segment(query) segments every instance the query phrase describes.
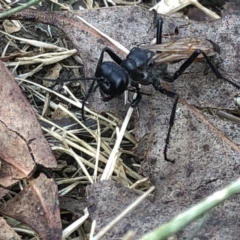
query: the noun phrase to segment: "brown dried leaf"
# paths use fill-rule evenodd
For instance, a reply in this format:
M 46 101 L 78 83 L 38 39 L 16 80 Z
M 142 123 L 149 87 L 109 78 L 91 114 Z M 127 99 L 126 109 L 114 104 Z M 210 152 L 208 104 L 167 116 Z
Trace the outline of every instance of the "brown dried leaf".
M 7 239 L 16 240 L 21 240 L 20 236 L 12 229 L 2 217 L 0 217 L 0 230 L 1 228 L 0 235 L 0 239 L 3 240 Z
M 1 101 L 0 110 L 0 143 L 1 141 L 0 152 L 1 165 L 0 172 L 0 179 L 1 185 L 7 187 L 18 181 L 20 179 L 29 177 L 33 171 L 36 163 L 40 164 L 48 168 L 56 167 L 56 161 L 48 144 L 44 137 L 40 126 L 36 118 L 34 111 L 22 93 L 14 78 L 7 68 L 0 61 L 0 73 L 1 71 L 0 80 Z
M 4 30 L 8 33 L 12 33 L 20 31 L 21 27 L 21 26 L 17 21 L 13 21 L 5 20 L 3 23 Z
M 45 78 L 54 79 L 58 79 L 59 77 L 60 72 L 62 69 L 62 67 L 60 63 L 56 63 L 48 72 L 44 77 Z M 53 82 L 47 81 L 43 81 L 43 85 L 47 87 L 50 87 L 54 85 L 55 84 L 54 80 Z
M 21 136 L 21 135 L 15 132 L 10 129 L 2 122 L 0 122 L 0 142 L 2 143 L 0 146 L 0 155 L 2 160 L 3 158 L 2 164 L 2 168 L 0 169 L 0 173 L 1 185 L 5 187 L 11 186 L 11 185 L 20 179 L 28 177 L 32 172 L 34 170 L 35 164 L 25 140 Z
M 54 120 L 59 120 L 64 119 L 69 117 L 69 116 L 66 112 L 62 110 L 61 106 L 66 107 L 64 108 L 68 109 L 68 106 L 65 104 L 59 103 L 57 108 L 56 108 L 52 114 L 51 119 Z
M 32 180 L 26 188 L 20 192 L 17 196 L 10 200 L 0 206 L 0 213 L 7 216 L 11 217 L 17 220 L 26 224 L 36 231 L 41 239 L 48 240 L 56 240 L 61 239 L 62 230 L 61 225 L 60 212 L 59 207 L 57 186 L 54 181 L 49 179 L 42 173 L 37 179 Z

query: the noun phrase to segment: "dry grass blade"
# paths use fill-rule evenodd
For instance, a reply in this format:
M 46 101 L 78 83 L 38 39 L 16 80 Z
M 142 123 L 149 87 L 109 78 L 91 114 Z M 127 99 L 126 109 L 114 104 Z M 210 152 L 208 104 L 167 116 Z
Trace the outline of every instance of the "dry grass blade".
M 34 64 L 42 64 L 41 66 L 53 64 L 63 60 L 72 56 L 78 52 L 74 49 L 72 50 L 68 50 L 63 52 L 55 53 L 49 53 L 37 55 L 33 57 L 24 57 L 16 59 L 19 61 L 15 62 L 11 62 L 4 64 L 9 67 L 25 65 Z
M 0 33 L 1 33 L 7 36 L 12 38 L 13 39 L 18 40 L 27 44 L 37 47 L 41 47 L 43 48 L 52 50 L 57 51 L 66 51 L 66 48 L 62 48 L 57 46 L 57 45 L 46 43 L 40 41 L 34 40 L 23 38 L 17 37 L 15 36 L 2 31 L 0 31 Z
M 220 19 L 220 18 L 217 14 L 201 5 L 197 0 L 177 0 L 167 1 L 163 0 L 159 2 L 156 5 L 150 9 L 151 10 L 155 9 L 158 13 L 169 15 L 170 15 L 186 7 L 186 6 L 193 5 L 195 6 L 214 19 Z
M 117 158 L 117 154 L 119 150 L 119 149 L 123 136 L 125 132 L 130 119 L 134 108 L 130 107 L 123 122 L 122 127 L 118 135 L 118 137 L 115 144 L 113 149 L 110 155 L 106 166 L 102 175 L 101 180 L 106 180 L 110 178 L 112 174 L 116 163 Z
M 142 3 L 142 0 L 135 1 L 131 2 L 120 0 L 115 0 L 113 1 L 117 4 L 128 5 L 136 5 Z

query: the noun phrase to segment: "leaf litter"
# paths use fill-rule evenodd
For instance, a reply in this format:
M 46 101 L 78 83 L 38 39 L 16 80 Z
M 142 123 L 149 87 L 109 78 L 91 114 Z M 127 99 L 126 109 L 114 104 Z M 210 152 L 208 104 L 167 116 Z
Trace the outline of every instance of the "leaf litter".
M 155 205 L 163 203 L 167 204 L 169 202 L 171 203 L 173 200 L 167 196 L 168 191 L 167 187 L 171 186 L 171 188 L 179 184 L 174 183 L 176 184 L 171 183 L 179 179 L 178 175 L 172 172 L 168 172 L 168 168 L 170 170 L 171 167 L 166 164 L 166 163 L 161 160 L 162 156 L 161 155 L 162 151 L 158 148 L 159 146 L 163 146 L 164 143 L 156 143 L 155 139 L 159 139 L 162 141 L 164 140 L 163 133 L 164 131 L 167 126 L 167 121 L 169 113 L 169 109 L 171 108 L 171 100 L 167 99 L 164 99 L 164 96 L 158 96 L 160 95 L 156 92 L 151 100 L 156 98 L 155 104 L 151 102 L 149 98 L 143 100 L 143 105 L 143 107 L 141 103 L 140 110 L 140 118 L 139 124 L 142 126 L 146 125 L 146 123 L 140 121 L 145 121 L 150 118 L 148 117 L 151 116 L 156 116 L 156 114 L 153 110 L 158 110 L 157 115 L 158 113 L 159 118 L 152 118 L 157 121 L 154 121 L 154 125 L 151 125 L 149 129 L 145 130 L 143 127 L 139 128 L 137 128 L 140 133 L 136 132 L 137 137 L 139 135 L 144 136 L 149 133 L 150 133 L 150 135 L 154 133 L 158 133 L 161 135 L 159 136 L 150 136 L 150 138 L 148 138 L 148 142 L 146 146 L 150 146 L 147 148 L 151 150 L 146 154 L 145 152 L 146 157 L 148 160 L 148 164 L 151 172 L 149 173 L 148 171 L 148 175 L 151 175 L 156 185 L 159 186 L 155 195 L 155 199 L 156 198 L 161 195 L 161 191 L 160 191 L 159 187 L 162 188 L 163 186 L 161 185 L 164 185 L 163 192 L 164 190 L 163 198 L 162 198 L 160 203 L 156 202 L 154 203 L 153 210 Z M 197 129 L 196 131 L 197 126 L 204 120 L 201 117 L 201 113 L 200 113 L 195 109 L 191 109 L 188 105 L 181 101 L 181 103 L 184 106 L 180 105 L 180 111 L 181 111 L 185 111 L 189 113 L 183 115 L 183 117 L 181 117 L 182 112 L 180 112 L 179 117 L 178 115 L 179 121 L 177 118 L 175 125 L 175 129 L 177 129 L 177 134 L 180 134 L 180 140 L 174 132 L 170 139 L 178 139 L 175 144 L 171 143 L 171 145 L 177 146 L 177 145 L 182 138 L 182 136 L 186 136 L 185 142 L 191 142 L 188 144 L 184 143 L 188 146 L 187 147 L 183 146 L 185 147 L 180 146 L 179 149 L 189 149 L 189 145 L 190 146 L 194 149 L 195 145 L 194 145 L 199 139 L 199 135 L 201 135 L 203 131 L 208 133 L 209 129 L 205 130 Z M 80 150 L 79 147 L 74 144 L 75 140 L 78 144 L 80 143 L 79 139 L 76 138 L 71 135 L 70 142 L 67 138 L 68 132 L 64 129 L 59 133 L 59 129 L 57 126 L 53 126 L 58 129 L 56 131 L 53 127 L 53 130 L 49 131 L 47 131 L 47 136 L 48 138 L 53 137 L 64 144 L 64 147 L 60 146 L 55 149 L 61 150 L 66 153 L 66 152 L 73 157 L 78 161 L 83 159 L 79 159 L 79 156 L 76 156 L 76 153 L 72 152 L 71 149 L 69 151 L 69 144 L 71 148 L 73 145 L 76 149 Z M 109 198 L 104 202 L 104 206 L 105 204 L 109 205 L 110 203 L 110 194 L 116 194 L 116 191 L 114 191 L 109 193 L 109 188 L 108 188 L 104 191 L 103 185 L 104 187 L 104 183 L 101 187 L 102 183 L 98 188 L 99 183 L 94 185 L 90 188 L 93 192 L 88 193 L 90 198 L 92 195 L 91 201 L 99 203 L 99 196 L 98 196 L 100 188 L 103 194 L 108 194 Z M 182 177 L 181 172 L 187 171 L 189 169 L 187 176 L 192 175 L 191 170 L 197 171 L 199 167 L 195 167 L 195 160 L 192 160 L 193 163 L 186 166 L 174 166 L 174 170 L 177 167 L 180 171 L 180 177 Z M 191 145 L 193 133 L 191 133 L 189 137 L 186 134 L 187 133 L 186 129 L 183 129 L 182 134 L 179 129 L 184 125 L 190 126 L 187 128 L 193 129 L 192 131 L 197 133 L 197 140 Z M 184 93 L 180 95 L 183 96 L 188 100 L 191 99 L 186 93 L 190 95 L 191 96 L 192 92 L 188 90 L 182 82 L 181 82 L 180 86 L 180 90 Z M 117 199 L 114 198 L 115 201 L 112 202 L 113 206 L 119 211 L 122 207 L 123 210 L 125 205 L 126 207 L 128 200 L 128 198 L 123 198 L 122 200 L 126 201 L 124 206 L 118 203 Z M 229 103 L 230 98 L 226 90 L 227 94 L 223 97 L 224 101 L 221 101 L 220 105 L 227 107 L 227 106 L 233 107 L 233 105 L 232 104 L 228 105 Z M 124 227 L 124 231 L 121 231 L 121 225 L 117 227 L 117 232 L 114 234 L 119 235 L 121 235 L 129 229 L 134 228 L 134 226 L 135 222 L 131 225 L 130 223 L 130 227 L 128 224 L 128 228 Z M 107 212 L 106 210 L 100 214 L 100 216 L 105 215 L 107 216 L 104 219 L 109 223 L 108 216 L 112 216 L 112 213 L 117 211 L 116 210 L 112 212 L 111 213 L 112 208 L 110 207 Z M 188 117 L 189 119 L 190 115 L 193 119 L 196 115 L 196 119 L 200 117 L 201 120 L 196 123 L 186 120 L 185 115 L 189 116 Z M 51 101 L 49 101 L 49 107 L 50 105 L 53 109 L 57 109 L 58 107 L 67 111 L 65 108 L 58 105 Z M 185 199 L 177 206 L 171 206 L 175 210 L 179 208 L 184 201 L 184 205 L 188 206 L 189 205 L 191 201 L 186 201 L 186 199 Z M 98 154 L 94 150 L 90 148 L 92 150 L 89 152 L 84 152 L 85 154 L 89 154 L 92 158 Z M 75 106 L 81 107 L 81 103 L 74 99 L 76 101 L 75 102 L 62 97 L 63 99 L 72 103 L 74 102 Z M 98 209 L 93 213 L 93 216 L 97 216 L 100 210 L 102 204 L 98 204 L 100 205 L 96 207 Z M 151 216 L 152 212 L 151 210 L 147 209 L 148 213 L 144 215 L 146 213 L 144 210 L 144 214 L 142 214 L 143 218 L 145 216 Z M 81 125 L 86 132 L 92 136 L 95 136 L 92 132 L 87 130 L 87 127 L 82 125 Z M 208 158 L 207 154 L 206 156 L 191 157 L 190 160 L 191 158 L 195 159 L 198 158 L 202 160 L 202 158 L 212 159 L 212 157 Z M 174 192 L 172 188 L 169 193 L 173 192 L 177 194 L 176 195 L 180 194 L 181 197 L 182 192 L 180 191 L 175 191 Z M 178 154 L 180 153 L 176 153 L 172 149 L 169 151 L 174 157 Z M 203 180 L 198 180 L 196 186 L 201 188 L 201 184 Z M 127 181 L 120 180 L 126 187 L 130 183 Z M 105 225 L 103 221 L 97 224 L 98 228 Z M 213 137 L 214 142 L 210 144 L 204 144 L 205 145 L 214 145 L 216 142 L 216 137 Z M 200 197 L 204 196 L 208 193 L 207 191 L 202 193 L 200 191 Z M 38 98 L 42 98 L 43 101 L 45 97 L 41 95 L 36 93 L 38 97 Z M 198 74 L 200 77 L 196 77 L 197 81 L 201 76 L 202 72 L 201 69 Z M 102 120 L 102 117 L 94 114 L 92 118 L 94 119 L 94 118 L 98 117 Z M 201 102 L 201 96 L 200 93 L 198 94 L 200 99 L 197 99 L 197 103 Z M 117 119 L 117 123 L 112 126 L 118 126 L 121 121 Z M 157 219 L 155 223 L 159 225 L 162 221 L 158 219 Z M 233 147 L 232 143 L 231 145 L 223 136 L 223 140 Z M 160 167 L 159 168 L 158 163 L 160 159 L 161 164 L 165 165 Z M 170 182 L 167 182 L 169 177 L 174 177 L 171 182 L 171 179 Z M 205 178 L 207 179 L 211 178 L 211 173 L 210 175 L 206 175 Z M 136 224 L 139 225 L 139 218 L 140 219 L 142 219 L 138 217 L 135 219 L 137 219 Z M 171 22 L 166 24 L 167 26 L 168 24 L 172 27 L 174 23 Z M 218 178 L 213 178 L 212 180 L 213 182 L 219 180 Z M 128 223 L 133 221 L 129 219 L 128 219 L 124 221 Z M 144 232 L 150 229 L 144 227 L 143 232 Z M 147 105 L 146 104 L 151 106 L 150 108 L 146 108 L 144 105 Z M 150 142 L 153 142 L 155 146 L 157 146 L 157 148 L 152 147 L 152 143 Z M 158 131 L 156 131 L 156 130 L 158 126 L 162 128 Z M 87 183 L 89 180 L 91 183 L 91 177 L 88 177 Z M 154 227 L 154 223 L 151 223 L 151 229 Z M 88 58 L 83 58 L 84 62 L 88 60 Z M 204 87 L 204 83 L 201 83 L 200 87 Z M 178 121 L 180 127 L 176 127 L 177 124 L 177 120 Z M 80 130 L 73 130 L 76 132 L 83 132 Z M 238 147 L 234 145 L 236 151 L 238 151 Z M 90 66 L 89 70 L 90 69 L 94 69 L 94 66 Z M 102 147 L 104 146 L 106 152 L 106 144 L 103 144 Z M 203 173 L 202 174 L 203 177 L 205 168 L 202 168 Z M 182 184 L 179 183 L 180 187 L 185 186 L 185 184 L 180 185 Z M 118 186 L 119 190 L 120 189 L 124 188 L 122 186 Z M 169 213 L 168 212 L 167 216 L 171 216 L 173 214 Z M 207 146 L 203 149 L 209 151 Z M 192 182 L 190 181 L 187 183 L 191 186 Z M 217 106 L 219 102 L 218 102 L 212 105 Z M 159 108 L 162 108 L 161 111 L 164 111 L 159 113 Z M 78 124 L 80 124 L 79 120 L 75 119 Z M 177 92 L 180 92 L 177 90 L 179 90 L 178 86 L 176 86 Z M 112 128 L 108 124 L 107 129 Z M 204 137 L 202 141 L 206 140 L 208 138 Z M 98 137 L 96 136 L 94 138 L 95 142 Z M 226 84 L 222 83 L 221 83 L 225 88 Z M 190 27 L 191 26 L 195 25 L 192 23 L 190 23 Z M 199 149 L 197 146 L 196 151 L 197 153 Z M 136 12 L 141 12 L 138 8 Z M 207 87 L 211 87 L 210 83 L 209 85 L 208 83 Z M 216 97 L 213 93 L 211 97 Z M 158 183 L 157 181 L 160 177 L 160 182 Z M 207 163 L 201 164 L 205 166 L 206 166 Z M 205 102 L 209 104 L 210 100 Z M 166 177 L 166 185 L 163 180 L 165 180 Z M 121 191 L 124 191 L 121 193 L 125 193 L 125 189 Z M 181 25 L 180 23 L 174 24 L 177 25 Z M 184 30 L 181 34 L 185 34 Z M 230 70 L 234 68 L 234 67 L 230 68 L 228 69 Z M 147 111 L 143 111 L 147 109 L 151 112 Z M 73 119 L 75 117 L 71 115 L 70 115 Z M 106 129 L 102 131 L 106 133 Z M 142 132 L 146 132 L 146 134 L 142 134 Z M 115 36 L 114 37 L 115 39 L 119 39 Z M 184 79 L 184 81 L 189 81 L 186 79 Z M 166 108 L 164 105 L 166 101 Z M 110 107 L 110 112 L 112 109 L 112 107 Z M 161 174 L 161 176 L 159 176 L 159 171 Z M 138 234 L 141 234 L 142 232 L 138 232 Z M 216 81 L 219 83 L 221 80 Z M 159 102 L 161 103 L 160 107 L 159 106 Z M 118 174 L 118 176 L 120 171 L 115 174 Z M 191 29 L 190 29 L 190 31 L 195 31 Z M 101 105 L 105 105 L 102 102 Z M 209 128 L 209 124 L 205 124 L 208 126 Z M 158 164 L 156 165 L 156 169 L 154 164 Z M 119 181 L 119 178 L 115 178 Z M 53 132 L 54 130 L 58 133 Z M 100 168 L 98 171 L 101 172 Z M 221 182 L 219 185 L 222 186 Z M 145 222 L 143 221 L 140 220 L 140 222 Z M 194 66 L 194 70 L 195 68 L 197 66 Z M 189 76 L 189 75 L 191 74 L 185 74 Z M 206 99 L 203 100 L 205 100 L 208 98 L 205 96 Z M 214 186 L 214 190 L 215 188 L 217 186 Z M 109 122 L 109 119 L 106 120 Z M 210 138 L 209 142 L 212 139 Z M 226 147 L 223 149 L 226 150 Z M 90 152 L 93 151 L 93 154 Z M 92 168 L 95 165 L 93 164 Z M 165 205 L 162 206 L 165 208 Z M 207 121 L 204 123 L 208 123 Z M 166 173 L 165 170 L 162 169 L 166 169 Z M 195 183 L 193 180 L 193 184 Z M 211 189 L 212 193 L 213 189 Z M 146 28 L 149 27 L 148 25 Z M 195 27 L 198 28 L 199 26 Z M 99 53 L 98 55 L 95 56 L 99 56 Z M 44 89 L 47 91 L 49 90 Z M 114 186 L 114 183 L 110 183 L 113 184 Z M 150 16 L 147 17 L 150 18 Z M 76 26 L 75 23 L 74 26 Z M 73 37 L 76 38 L 76 36 Z M 97 51 L 100 52 L 100 50 Z M 194 101 L 193 104 L 195 104 Z M 83 151 L 82 148 L 81 151 Z M 121 208 L 118 207 L 121 206 Z M 142 208 L 145 209 L 145 207 Z M 133 10 L 132 13 L 134 12 Z M 96 64 L 96 59 L 95 62 Z M 58 97 L 60 96 L 59 94 Z M 108 105 L 110 104 L 105 104 Z M 186 109 L 183 108 L 185 107 Z M 150 125 L 149 123 L 148 126 Z M 128 135 L 130 134 L 129 132 Z M 180 161 L 182 160 L 177 160 Z M 201 165 L 200 168 L 201 170 Z M 162 216 L 162 211 L 161 214 Z M 102 218 L 100 219 L 103 220 Z M 163 221 L 165 220 L 164 218 Z
M 91 114 L 90 118 L 97 119 L 99 128 L 95 131 L 95 123 L 91 126 L 86 126 L 79 120 L 80 114 L 71 113 L 67 108 L 60 104 L 54 102 L 50 96 L 46 92 L 52 95 L 56 94 L 57 98 L 61 98 L 68 104 L 66 105 L 73 104 L 80 109 L 81 103 L 72 94 L 68 87 L 64 86 L 65 94 L 62 95 L 52 90 L 35 83 L 28 81 L 23 77 L 30 76 L 40 69 L 44 63 L 54 62 L 53 54 L 46 53 L 44 56 L 44 61 L 35 61 L 35 59 L 39 59 L 39 56 L 22 59 L 16 59 L 23 64 L 14 63 L 14 62 L 8 64 L 9 67 L 15 67 L 14 71 L 16 71 L 19 66 L 32 61 L 33 64 L 39 63 L 39 65 L 29 72 L 20 74 L 21 78 L 16 78 L 19 80 L 20 86 L 26 92 L 31 92 L 30 99 L 34 104 L 34 108 L 38 116 L 41 121 L 51 125 L 50 128 L 43 127 L 43 129 L 46 133 L 46 138 L 55 145 L 51 148 L 60 155 L 65 154 L 69 155 L 78 163 L 79 167 L 71 174 L 71 178 L 64 181 L 61 179 L 56 178 L 57 183 L 61 186 L 65 186 L 59 191 L 59 196 L 65 196 L 79 185 L 96 182 L 98 176 L 98 172 L 103 172 L 102 168 L 103 168 L 102 162 L 107 163 L 107 155 L 109 155 L 111 150 L 111 145 L 113 145 L 116 133 L 116 127 L 121 124 L 121 120 L 109 114 L 104 117 L 92 112 L 86 108 L 85 110 Z M 113 178 L 125 185 L 131 186 L 132 188 L 136 188 L 136 181 L 143 178 L 121 161 L 115 169 L 113 170 L 115 175 Z M 65 112 L 68 117 L 74 119 L 75 122 L 68 126 L 61 127 L 49 121 L 44 117 L 48 114 L 42 114 L 49 112 L 57 111 L 59 110 Z M 126 147 L 128 144 L 133 145 L 134 139 L 130 130 L 125 133 L 126 138 L 122 143 Z M 35 46 L 44 47 L 40 42 L 26 40 L 24 42 Z M 42 229 L 37 229 L 26 221 L 24 222 L 30 225 L 40 236 L 45 237 L 41 230 Z M 79 134 L 83 134 L 88 141 L 88 143 L 79 138 Z M 97 166 L 94 162 L 94 159 L 97 154 L 100 162 Z M 44 109 L 38 106 L 39 101 L 44 102 Z M 141 182 L 146 182 L 145 188 L 149 186 L 148 178 Z M 15 218 L 21 221 L 23 217 L 15 216 Z M 134 154 L 129 151 L 125 150 L 125 154 Z M 3 214 L 8 215 L 10 213 L 1 211 Z M 98 145 L 99 153 L 97 153 L 96 145 Z M 66 238 L 66 230 L 62 233 Z M 102 139 L 98 136 L 101 131 Z M 87 173 L 89 172 L 93 172 L 94 169 L 94 175 Z M 78 127 L 71 129 L 74 125 Z M 60 60 L 55 57 L 57 62 Z M 46 218 L 51 217 L 47 214 Z M 142 191 L 138 188 L 139 193 Z M 25 40 L 18 38 L 17 40 Z M 19 68 L 18 72 L 22 72 Z M 78 177 L 80 176 L 87 176 L 85 177 Z

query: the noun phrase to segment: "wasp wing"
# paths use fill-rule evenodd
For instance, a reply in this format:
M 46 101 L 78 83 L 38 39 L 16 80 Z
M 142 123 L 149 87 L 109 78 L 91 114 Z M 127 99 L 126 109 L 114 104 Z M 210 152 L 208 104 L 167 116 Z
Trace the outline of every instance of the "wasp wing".
M 153 58 L 155 58 L 155 63 L 158 64 L 164 63 L 173 62 L 189 58 L 189 57 L 195 50 L 199 49 L 203 51 L 204 51 L 207 56 L 212 56 L 216 54 L 216 52 L 219 52 L 219 47 L 215 43 L 210 40 L 205 39 L 200 37 L 196 37 L 194 38 L 186 38 L 178 39 L 174 41 L 157 45 L 153 45 L 143 46 L 140 48 L 146 49 L 157 52 L 157 55 Z M 202 54 L 201 53 L 198 57 L 199 59 L 203 58 Z

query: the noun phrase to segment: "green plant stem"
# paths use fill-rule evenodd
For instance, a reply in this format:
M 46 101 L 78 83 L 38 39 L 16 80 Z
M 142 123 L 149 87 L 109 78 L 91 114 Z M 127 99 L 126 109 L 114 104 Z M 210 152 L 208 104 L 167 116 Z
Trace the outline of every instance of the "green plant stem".
M 28 3 L 22 4 L 22 5 L 12 9 L 5 11 L 1 13 L 0 14 L 0 19 L 3 18 L 5 18 L 15 13 L 23 10 L 27 8 L 40 2 L 42 1 L 40 0 L 31 0 L 27 2 Z
M 225 200 L 238 193 L 240 193 L 240 177 L 239 179 L 229 185 L 223 189 L 219 191 L 215 192 L 215 193 L 208 197 L 198 204 L 192 207 L 171 220 L 171 221 L 163 225 L 149 233 L 145 234 L 140 240 L 161 240 L 166 238 L 172 235 L 182 229 L 197 218 L 199 217 L 206 212 L 218 205 Z

